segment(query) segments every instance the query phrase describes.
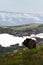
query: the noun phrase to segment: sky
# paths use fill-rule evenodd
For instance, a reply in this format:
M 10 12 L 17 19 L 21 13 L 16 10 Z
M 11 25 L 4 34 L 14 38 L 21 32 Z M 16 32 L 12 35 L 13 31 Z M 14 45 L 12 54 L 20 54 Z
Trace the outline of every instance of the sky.
M 21 12 L 25 13 L 36 12 L 43 12 L 43 0 L 0 0 L 0 11 L 4 11 L 15 12 Z

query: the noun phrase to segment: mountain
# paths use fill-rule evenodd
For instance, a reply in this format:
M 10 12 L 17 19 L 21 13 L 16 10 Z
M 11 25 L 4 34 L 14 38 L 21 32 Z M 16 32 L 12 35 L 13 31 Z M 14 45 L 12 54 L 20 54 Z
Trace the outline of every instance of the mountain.
M 13 12 L 1 11 L 0 12 L 0 25 L 13 26 L 26 24 L 35 23 L 43 23 L 43 12 L 42 14 L 38 13 L 25 13 Z

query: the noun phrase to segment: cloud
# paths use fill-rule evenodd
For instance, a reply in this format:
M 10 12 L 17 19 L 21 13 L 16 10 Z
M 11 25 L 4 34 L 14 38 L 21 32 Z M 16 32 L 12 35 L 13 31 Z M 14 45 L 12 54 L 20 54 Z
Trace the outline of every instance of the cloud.
M 33 17 L 33 20 L 40 20 L 40 18 L 38 17 Z

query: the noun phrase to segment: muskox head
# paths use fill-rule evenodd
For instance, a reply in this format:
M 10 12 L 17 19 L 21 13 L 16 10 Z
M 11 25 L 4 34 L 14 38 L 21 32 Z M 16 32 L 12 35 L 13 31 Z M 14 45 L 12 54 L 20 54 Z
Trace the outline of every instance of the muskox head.
M 23 45 L 30 49 L 32 48 L 36 48 L 36 40 L 27 38 L 28 39 L 24 40 Z

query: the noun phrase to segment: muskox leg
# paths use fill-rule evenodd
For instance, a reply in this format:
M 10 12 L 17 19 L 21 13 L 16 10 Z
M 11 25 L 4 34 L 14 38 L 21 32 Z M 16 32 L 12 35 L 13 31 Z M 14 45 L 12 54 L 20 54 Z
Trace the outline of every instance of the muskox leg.
M 36 48 L 36 44 L 33 44 L 33 48 Z

